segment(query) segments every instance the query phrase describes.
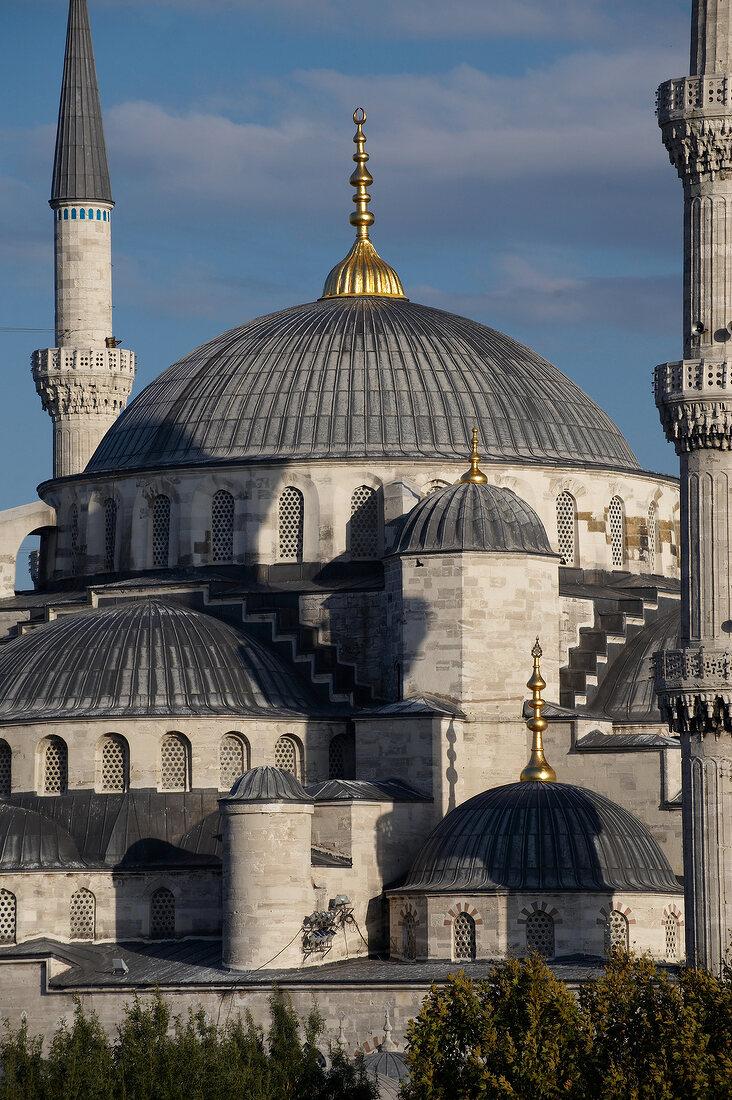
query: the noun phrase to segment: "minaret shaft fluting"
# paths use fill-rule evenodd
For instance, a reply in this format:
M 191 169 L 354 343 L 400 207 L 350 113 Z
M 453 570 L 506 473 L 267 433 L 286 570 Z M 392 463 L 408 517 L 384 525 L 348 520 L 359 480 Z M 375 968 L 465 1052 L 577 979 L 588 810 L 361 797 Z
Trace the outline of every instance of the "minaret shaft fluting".
M 655 398 L 667 438 L 674 444 L 681 463 L 682 649 L 656 654 L 656 680 L 661 710 L 671 727 L 681 734 L 687 960 L 718 972 L 729 950 L 732 925 L 732 655 L 729 650 L 732 627 L 732 61 L 730 34 L 732 0 L 694 0 L 692 14 L 691 76 L 665 82 L 658 90 L 658 119 L 665 145 L 684 187 L 684 359 L 655 368 Z

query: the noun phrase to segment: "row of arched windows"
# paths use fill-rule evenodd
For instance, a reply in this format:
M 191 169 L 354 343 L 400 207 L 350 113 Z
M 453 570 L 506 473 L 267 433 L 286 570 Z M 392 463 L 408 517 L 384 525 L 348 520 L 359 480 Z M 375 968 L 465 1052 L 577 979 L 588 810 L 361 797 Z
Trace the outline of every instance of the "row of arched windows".
M 563 565 L 575 566 L 579 564 L 579 554 L 576 500 L 568 491 L 562 491 L 556 499 L 556 522 L 558 547 Z M 608 511 L 611 563 L 613 567 L 619 568 L 627 563 L 627 555 L 624 501 L 618 496 L 613 496 L 609 504 Z M 650 572 L 655 572 L 657 552 L 657 505 L 653 501 L 649 504 L 646 520 L 646 532 L 641 541 L 641 547 Z
M 103 221 L 105 222 L 111 220 L 109 212 L 98 209 L 88 208 L 66 208 L 56 210 L 56 220 L 76 220 Z
M 87 888 L 80 888 L 71 896 L 69 908 L 69 935 L 71 940 L 93 940 L 96 935 L 96 898 L 92 891 Z M 150 898 L 148 936 L 152 939 L 170 939 L 176 935 L 176 912 L 175 897 L 172 891 L 165 887 L 160 887 L 153 892 Z M 13 930 L 13 940 L 4 942 L 15 942 L 15 930 Z

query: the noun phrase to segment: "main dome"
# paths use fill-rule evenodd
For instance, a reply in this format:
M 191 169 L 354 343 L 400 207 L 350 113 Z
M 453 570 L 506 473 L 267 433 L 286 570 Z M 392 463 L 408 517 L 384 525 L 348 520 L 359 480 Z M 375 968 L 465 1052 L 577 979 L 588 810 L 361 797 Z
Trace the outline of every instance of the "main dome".
M 325 299 L 257 318 L 206 343 L 171 366 L 141 392 L 109 430 L 87 466 L 87 472 L 151 469 L 270 460 L 355 459 L 381 460 L 418 459 L 456 460 L 475 425 L 479 427 L 483 459 L 513 463 L 608 467 L 638 469 L 638 463 L 616 424 L 574 383 L 543 358 L 511 338 L 471 320 L 402 299 L 367 295 Z

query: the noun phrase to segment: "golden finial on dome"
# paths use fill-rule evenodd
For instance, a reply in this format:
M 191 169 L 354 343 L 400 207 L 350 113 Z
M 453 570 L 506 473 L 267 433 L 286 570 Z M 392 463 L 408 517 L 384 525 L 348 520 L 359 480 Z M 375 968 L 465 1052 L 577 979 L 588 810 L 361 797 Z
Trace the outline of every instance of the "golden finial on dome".
M 547 721 L 541 716 L 545 703 L 541 696 L 541 692 L 546 686 L 540 671 L 540 661 L 542 650 L 537 636 L 535 644 L 531 651 L 534 662 L 532 675 L 526 686 L 532 690 L 532 700 L 527 704 L 534 712 L 533 716 L 527 720 L 526 724 L 533 736 L 530 763 L 521 771 L 520 782 L 556 782 L 556 773 L 545 759 L 542 734 L 547 729 Z
M 478 451 L 478 430 L 475 426 L 472 431 L 472 449 L 470 459 L 470 469 L 459 478 L 459 482 L 484 484 L 487 483 L 487 476 L 480 470 L 478 465 L 480 458 Z
M 364 149 L 366 139 L 362 128 L 367 117 L 364 108 L 357 108 L 352 115 L 357 129 L 353 140 L 358 150 L 353 156 L 356 166 L 349 181 L 356 189 L 353 199 L 357 209 L 350 215 L 349 221 L 357 230 L 356 240 L 348 255 L 332 269 L 325 282 L 322 298 L 374 295 L 404 299 L 405 295 L 399 278 L 395 271 L 379 256 L 369 238 L 369 227 L 374 223 L 374 215 L 368 209 L 371 198 L 367 189 L 374 181 L 366 165 L 370 155 Z

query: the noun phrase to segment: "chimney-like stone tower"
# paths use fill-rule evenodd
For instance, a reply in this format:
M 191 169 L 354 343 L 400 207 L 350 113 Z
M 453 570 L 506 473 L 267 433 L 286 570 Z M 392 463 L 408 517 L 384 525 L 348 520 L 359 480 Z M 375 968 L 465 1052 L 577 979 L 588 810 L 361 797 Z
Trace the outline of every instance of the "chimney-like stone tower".
M 656 654 L 656 678 L 662 714 L 681 736 L 687 945 L 687 960 L 718 972 L 732 943 L 732 654 L 730 650 L 732 616 L 732 0 L 693 0 L 690 76 L 665 82 L 658 91 L 658 119 L 664 143 L 684 186 L 684 359 L 656 367 L 655 396 L 666 436 L 676 446 L 681 469 L 682 649 Z
M 54 218 L 55 262 L 55 311 L 56 347 L 33 352 L 32 371 L 38 393 L 54 424 L 54 478 L 81 473 L 100 441 L 126 403 L 133 384 L 135 369 L 135 354 L 118 348 L 113 334 L 111 268 L 111 215 L 113 207 L 94 55 L 86 0 L 70 0 L 64 65 L 50 204 Z

